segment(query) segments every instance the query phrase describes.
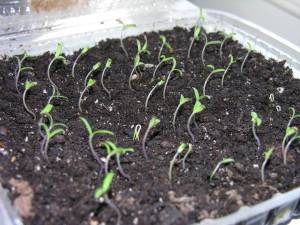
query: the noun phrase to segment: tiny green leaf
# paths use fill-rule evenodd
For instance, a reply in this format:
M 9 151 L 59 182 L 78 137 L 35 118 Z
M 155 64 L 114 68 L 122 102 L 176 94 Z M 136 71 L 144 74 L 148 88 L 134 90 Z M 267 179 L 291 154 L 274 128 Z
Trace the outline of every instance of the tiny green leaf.
M 60 134 L 64 134 L 65 132 L 65 130 L 61 128 L 55 130 L 51 132 L 50 131 L 49 138 L 50 139 L 51 139 L 56 136 Z
M 265 150 L 263 154 L 264 158 L 267 160 L 271 157 L 273 152 L 273 148 L 269 148 Z
M 233 54 L 230 54 L 229 57 L 230 61 L 229 64 L 232 64 L 236 62 L 236 59 L 235 61 L 232 55 Z
M 226 165 L 234 162 L 236 161 L 232 158 L 223 158 L 222 162 L 220 162 L 224 165 Z
M 20 72 L 27 70 L 33 70 L 33 68 L 31 67 L 22 67 L 20 70 Z
M 196 28 L 195 26 L 193 37 L 196 41 L 199 41 L 200 39 L 201 27 L 197 26 Z
M 93 136 L 93 131 L 91 126 L 87 120 L 83 117 L 80 117 L 80 121 L 81 120 L 85 127 L 88 132 L 89 138 L 92 134 Z
M 50 114 L 54 106 L 52 104 L 48 104 L 42 109 L 41 114 Z
M 109 190 L 114 176 L 116 174 L 112 172 L 108 172 L 105 176 L 101 187 L 99 187 L 95 190 L 94 197 L 95 199 L 99 199 L 102 195 L 106 194 Z
M 207 47 L 209 45 L 221 44 L 223 42 L 219 41 L 211 41 L 206 43 Z
M 105 68 L 110 68 L 112 63 L 112 59 L 110 58 L 108 58 L 106 62 Z
M 113 135 L 115 134 L 111 131 L 107 130 L 97 130 L 92 133 L 93 136 L 97 134 L 102 134 Z
M 133 28 L 137 27 L 137 25 L 135 24 L 125 24 L 124 28 L 126 29 Z
M 158 82 L 158 86 L 162 86 L 165 82 L 165 80 L 161 80 Z
M 86 47 L 82 49 L 81 52 L 82 55 L 86 54 L 90 49 L 89 47 Z
M 193 113 L 195 113 L 193 114 L 198 113 L 204 110 L 206 108 L 203 104 L 202 105 L 200 101 L 196 101 L 193 108 Z
M 59 58 L 60 55 L 61 57 L 62 51 L 62 44 L 61 43 L 57 43 L 55 54 L 55 58 Z
M 166 37 L 164 35 L 160 35 L 159 37 L 161 42 L 163 43 L 161 44 L 165 44 L 166 42 Z
M 295 127 L 287 127 L 286 129 L 285 136 L 290 136 L 296 133 L 297 132 L 297 128 Z
M 156 118 L 158 117 L 153 116 L 150 121 L 149 126 L 151 128 L 155 127 L 156 126 L 160 123 L 160 119 Z
M 25 85 L 25 90 L 29 90 L 38 84 L 36 83 L 38 82 L 34 82 L 26 80 Z
M 261 117 L 260 119 L 256 112 L 251 112 L 251 119 L 252 123 L 253 123 L 258 126 L 260 126 L 262 122 L 262 121 Z
M 101 63 L 99 62 L 95 64 L 94 64 L 92 69 L 94 70 L 92 71 L 95 71 L 99 69 L 101 65 Z
M 140 65 L 140 56 L 141 55 L 137 54 L 134 59 L 134 66 L 136 67 Z
M 200 96 L 198 90 L 196 88 L 192 87 L 196 101 L 200 101 Z
M 138 53 L 140 53 L 142 49 L 141 47 L 141 43 L 137 38 L 136 42 L 138 51 Z
M 185 98 L 181 93 L 180 98 L 179 105 L 182 105 L 192 100 L 190 99 L 192 98 Z
M 181 143 L 178 148 L 177 151 L 179 153 L 181 153 L 186 149 L 187 145 L 188 144 L 182 143 Z
M 226 71 L 224 70 L 226 69 L 219 68 L 214 70 L 213 69 L 212 73 L 218 73 Z
M 215 67 L 212 65 L 207 65 L 207 67 L 213 71 L 215 70 Z
M 89 88 L 93 86 L 96 82 L 97 81 L 93 79 L 89 79 L 87 83 L 87 87 Z

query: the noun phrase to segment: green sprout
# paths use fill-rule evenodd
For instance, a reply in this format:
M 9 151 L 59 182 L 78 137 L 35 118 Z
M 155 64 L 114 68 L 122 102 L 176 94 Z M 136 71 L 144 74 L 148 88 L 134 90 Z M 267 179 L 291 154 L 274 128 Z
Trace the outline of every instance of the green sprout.
M 29 108 L 26 103 L 26 96 L 29 90 L 36 86 L 37 84 L 37 82 L 34 82 L 26 80 L 25 85 L 25 89 L 23 93 L 23 97 L 22 99 L 24 107 L 28 113 L 32 115 L 34 120 L 36 120 L 36 114 L 31 110 Z
M 175 128 L 176 118 L 178 113 L 181 107 L 188 102 L 192 101 L 191 100 L 191 98 L 187 98 L 182 95 L 180 95 L 179 103 L 174 113 L 173 119 L 172 122 L 172 124 L 175 131 L 176 126 Z
M 116 225 L 120 225 L 121 223 L 121 213 L 117 206 L 109 199 L 108 194 L 109 191 L 114 177 L 116 173 L 110 172 L 106 174 L 103 181 L 102 186 L 101 186 L 97 188 L 96 189 L 94 193 L 94 198 L 97 200 L 103 197 L 104 201 L 110 208 L 116 212 L 117 216 L 117 221 Z
M 220 167 L 222 165 L 227 165 L 235 162 L 236 161 L 232 158 L 223 158 L 223 160 L 219 162 L 218 163 L 211 174 L 209 179 L 211 182 L 213 178 Z
M 146 141 L 151 129 L 155 127 L 160 123 L 160 119 L 156 118 L 158 117 L 153 116 L 150 121 L 147 129 L 144 135 L 142 142 L 142 148 L 143 154 L 146 159 L 148 159 L 148 157 L 146 151 Z
M 23 55 L 23 57 L 21 59 L 17 56 L 13 56 L 17 59 L 18 65 L 15 78 L 15 87 L 18 93 L 20 94 L 19 87 L 18 89 L 18 84 L 20 77 L 21 72 L 25 71 L 26 70 L 33 70 L 33 68 L 31 67 L 23 67 L 22 65 L 25 60 L 30 56 L 25 52 Z
M 195 115 L 198 113 L 202 112 L 206 107 L 199 101 L 207 96 L 200 96 L 198 90 L 195 88 L 193 88 L 194 93 L 195 97 L 196 100 L 194 105 L 193 108 L 192 112 L 188 120 L 187 125 L 187 129 L 189 134 L 191 138 L 193 143 L 195 142 L 195 137 L 192 131 L 191 130 L 191 125 L 192 119 L 195 119 Z
M 260 126 L 262 123 L 262 119 L 258 116 L 256 112 L 251 112 L 251 116 L 252 126 L 252 131 L 253 135 L 256 140 L 258 148 L 258 151 L 260 151 L 261 147 L 261 142 L 258 136 L 257 137 L 256 129 L 256 125 L 257 127 Z
M 289 109 L 292 113 L 289 120 L 285 131 L 285 135 L 282 142 L 282 152 L 284 164 L 286 165 L 287 159 L 287 153 L 289 148 L 292 143 L 292 142 L 296 140 L 298 136 L 298 130 L 296 127 L 292 127 L 293 120 L 297 118 L 300 118 L 300 114 L 296 114 L 295 108 L 291 107 Z M 285 142 L 289 141 L 288 142 L 288 143 Z
M 263 184 L 265 181 L 265 169 L 266 165 L 271 157 L 273 152 L 273 148 L 269 148 L 265 150 L 263 154 L 264 160 L 264 161 L 261 167 L 261 177 Z
M 89 123 L 84 117 L 80 117 L 81 122 L 83 123 L 85 127 L 88 134 L 88 141 L 90 149 L 91 152 L 94 158 L 101 167 L 101 169 L 104 168 L 104 165 L 102 161 L 97 154 L 94 149 L 93 143 L 93 139 L 97 134 L 102 135 L 110 135 L 114 136 L 114 133 L 112 131 L 106 130 L 93 130 L 92 126 Z
M 102 71 L 101 79 L 100 79 L 102 87 L 109 97 L 110 100 L 111 98 L 111 94 L 109 90 L 108 90 L 104 84 L 104 76 L 107 69 L 111 68 L 112 60 L 113 59 L 108 58 L 105 65 L 103 72 Z
M 137 27 L 136 26 L 136 24 L 127 24 L 122 21 L 123 20 L 117 19 L 116 21 L 122 25 L 122 28 L 120 38 L 120 43 L 121 47 L 127 58 L 129 58 L 128 52 L 127 51 L 123 42 L 124 36 L 124 32 L 129 29 Z
M 160 80 L 151 90 L 149 93 L 145 102 L 145 111 L 147 111 L 147 108 L 149 100 L 155 90 L 160 87 L 165 83 L 165 80 Z
M 161 44 L 161 45 L 158 56 L 158 61 L 159 63 L 161 59 L 161 55 L 164 47 L 166 46 L 166 48 L 167 48 L 169 52 L 173 52 L 173 49 L 169 42 L 167 40 L 165 36 L 164 35 L 160 35 L 159 37 Z
M 232 54 L 229 55 L 229 61 L 230 59 L 229 63 L 222 76 L 221 85 L 222 89 L 224 85 L 224 80 L 226 75 L 232 64 L 236 63 L 236 59 L 235 61 L 232 55 Z
M 188 145 L 188 149 L 182 160 L 182 167 L 184 171 L 186 167 L 185 163 L 187 158 L 192 151 L 193 150 L 193 146 L 190 142 Z
M 54 83 L 50 75 L 51 69 L 52 66 L 55 61 L 61 61 L 65 64 L 67 63 L 67 59 L 63 56 L 62 55 L 62 45 L 61 43 L 57 43 L 55 54 L 54 58 L 51 60 L 48 66 L 47 74 L 48 78 L 48 79 L 51 84 L 56 90 L 57 94 L 60 95 L 59 92 L 57 85 Z
M 101 63 L 99 62 L 95 64 L 94 64 L 92 68 L 88 73 L 85 78 L 84 83 L 84 85 L 86 88 L 88 81 L 93 74 L 95 72 L 99 70 L 101 66 Z
M 86 47 L 82 49 L 80 53 L 76 58 L 74 62 L 72 68 L 72 72 L 71 72 L 73 79 L 75 76 L 75 68 L 78 62 L 81 57 L 87 54 L 90 49 L 89 47 Z
M 166 63 L 170 61 L 171 62 L 173 61 L 174 57 L 167 57 L 164 55 L 162 55 L 161 58 L 160 62 L 157 64 L 155 68 L 153 73 L 151 82 L 153 82 L 155 79 L 156 73 L 159 67 L 164 63 Z
M 45 160 L 48 161 L 48 149 L 49 143 L 54 137 L 58 135 L 65 134 L 65 130 L 67 127 L 65 124 L 61 123 L 54 123 L 53 119 L 50 113 L 45 113 L 47 114 L 43 114 L 48 118 L 49 123 L 47 124 L 43 122 L 39 122 L 38 124 L 42 138 L 43 138 L 40 150 L 41 150 L 41 153 Z M 46 110 L 50 110 L 50 105 L 47 105 L 48 109 Z
M 222 60 L 223 56 L 223 52 L 222 50 L 224 45 L 226 41 L 232 38 L 233 38 L 234 34 L 235 35 L 237 34 L 232 32 L 228 34 L 224 32 L 223 34 L 224 38 L 221 44 L 220 48 L 219 52 L 220 50 L 220 57 Z
M 139 42 L 138 38 L 136 41 L 137 45 L 137 50 L 138 50 L 136 55 L 134 59 L 134 66 L 130 74 L 129 78 L 128 83 L 130 90 L 135 90 L 132 87 L 131 83 L 133 79 L 133 76 L 134 72 L 137 73 L 137 68 L 145 64 L 142 62 L 141 61 L 141 54 L 150 54 L 149 50 L 147 49 L 148 47 L 147 40 L 146 36 L 144 36 L 145 40 L 145 42 L 142 47 L 140 40 Z
M 205 44 L 202 50 L 201 57 L 202 62 L 203 66 L 205 66 L 205 62 L 204 58 L 205 52 L 207 47 L 213 45 L 218 45 L 222 43 L 221 41 L 208 41 L 207 37 L 203 32 L 205 39 Z
M 110 141 L 106 141 L 101 143 L 100 144 L 100 145 L 105 147 L 107 152 L 107 154 L 105 162 L 105 173 L 108 173 L 108 169 L 110 160 L 114 155 L 116 157 L 117 165 L 117 169 L 119 170 L 120 174 L 126 178 L 130 181 L 132 181 L 131 180 L 130 176 L 125 173 L 121 165 L 121 162 L 120 157 L 128 153 L 133 153 L 135 149 L 131 148 L 123 148 L 118 146 L 112 142 Z
M 171 57 L 172 63 L 172 67 L 167 76 L 166 82 L 165 82 L 163 90 L 163 98 L 165 101 L 166 95 L 166 89 L 171 76 L 171 74 L 175 73 L 173 72 L 177 72 L 181 75 L 182 75 L 182 71 L 176 68 L 177 64 L 176 59 L 173 57 Z
M 183 153 L 187 146 L 187 144 L 183 143 L 181 143 L 177 149 L 177 150 L 173 158 L 170 162 L 170 164 L 168 174 L 169 181 L 171 184 L 172 178 L 172 171 L 177 158 L 181 153 Z
M 190 57 L 191 50 L 193 46 L 195 41 L 200 41 L 200 37 L 202 29 L 202 24 L 204 21 L 204 17 L 202 13 L 202 9 L 200 9 L 199 14 L 198 20 L 196 26 L 194 28 L 193 36 L 190 43 L 188 50 L 187 59 L 191 58 Z
M 140 124 L 137 124 L 134 129 L 133 140 L 135 141 L 139 141 L 140 139 L 140 134 L 142 127 Z
M 81 107 L 82 103 L 82 100 L 83 96 L 86 92 L 86 91 L 94 86 L 96 82 L 97 81 L 93 79 L 89 79 L 86 86 L 85 86 L 83 90 L 80 94 L 79 100 L 78 103 L 79 111 L 82 112 L 82 105 Z
M 206 66 L 212 70 L 206 79 L 203 86 L 203 96 L 206 96 L 206 86 L 208 82 L 212 75 L 216 74 L 217 73 L 225 72 L 225 70 L 221 68 L 215 69 L 216 68 L 212 65 L 210 65 Z
M 67 97 L 60 95 L 57 91 L 55 86 L 53 85 L 51 85 L 52 89 L 52 93 L 48 100 L 48 104 L 51 104 L 52 100 L 56 98 L 57 99 L 68 99 Z
M 251 52 L 255 51 L 254 50 L 251 44 L 248 42 L 247 45 L 248 45 L 247 49 L 247 53 L 246 56 L 245 56 L 241 66 L 241 73 L 243 73 L 243 70 L 245 63 L 249 56 Z

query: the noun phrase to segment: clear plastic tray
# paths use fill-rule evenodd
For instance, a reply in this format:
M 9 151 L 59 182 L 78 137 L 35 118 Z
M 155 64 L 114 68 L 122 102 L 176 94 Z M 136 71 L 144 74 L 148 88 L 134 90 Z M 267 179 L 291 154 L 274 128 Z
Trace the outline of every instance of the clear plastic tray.
M 19 54 L 26 50 L 32 55 L 37 55 L 47 51 L 54 51 L 57 42 L 62 42 L 64 46 L 64 53 L 70 54 L 82 47 L 95 45 L 98 41 L 110 38 L 119 38 L 122 26 L 115 20 L 120 19 L 125 22 L 137 24 L 137 28 L 128 30 L 126 36 L 139 34 L 144 32 L 170 29 L 176 26 L 190 28 L 196 24 L 199 8 L 185 0 L 140 0 L 128 1 L 122 0 L 116 1 L 102 0 L 99 8 L 100 0 L 90 0 L 88 6 L 76 11 L 42 14 L 30 13 L 26 15 L 20 15 L 1 17 L 0 30 L 0 56 Z M 300 78 L 300 48 L 255 24 L 230 14 L 224 12 L 207 9 L 203 11 L 205 18 L 204 28 L 208 31 L 223 31 L 236 33 L 235 38 L 246 47 L 247 42 L 251 43 L 255 50 L 260 52 L 266 56 L 279 60 L 286 60 L 288 66 L 292 67 L 295 78 Z M 200 225 L 270 225 L 277 225 L 286 223 L 292 218 L 300 215 L 300 187 L 286 193 L 278 194 L 268 200 L 250 207 L 243 207 L 236 212 L 219 219 L 205 219 L 196 225 Z M 1 224 L 6 225 L 20 224 L 20 220 L 16 217 L 2 188 L 0 186 L 0 212 Z

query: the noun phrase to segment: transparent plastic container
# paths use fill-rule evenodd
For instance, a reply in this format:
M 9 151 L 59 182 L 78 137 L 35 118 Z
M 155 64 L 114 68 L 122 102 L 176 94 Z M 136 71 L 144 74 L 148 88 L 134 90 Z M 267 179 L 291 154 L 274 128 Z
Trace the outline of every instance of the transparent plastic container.
M 170 29 L 176 26 L 190 28 L 196 24 L 199 8 L 185 0 L 136 0 L 132 1 L 90 0 L 86 6 L 80 9 L 39 14 L 32 12 L 26 15 L 17 14 L 10 16 L 0 17 L 0 56 L 20 54 L 25 51 L 32 55 L 37 55 L 49 51 L 54 51 L 57 42 L 63 42 L 65 54 L 71 54 L 76 50 L 86 46 L 91 46 L 102 40 L 109 38 L 119 38 L 122 27 L 115 19 L 120 19 L 127 23 L 135 23 L 138 28 L 128 30 L 124 36 L 136 35 L 144 32 Z M 292 68 L 296 78 L 300 78 L 300 46 L 296 46 L 271 32 L 246 20 L 224 12 L 206 9 L 203 12 L 206 20 L 203 25 L 207 31 L 220 31 L 237 33 L 234 38 L 246 46 L 247 42 L 251 43 L 255 50 L 260 52 L 267 57 L 271 57 L 277 60 L 286 60 L 288 66 Z M 300 216 L 300 187 L 285 193 L 276 194 L 270 199 L 249 207 L 242 207 L 236 212 L 218 219 L 206 219 L 193 225 L 275 225 L 284 224 L 293 218 Z M 18 225 L 22 223 L 9 201 L 4 191 L 0 186 L 0 211 L 1 225 Z

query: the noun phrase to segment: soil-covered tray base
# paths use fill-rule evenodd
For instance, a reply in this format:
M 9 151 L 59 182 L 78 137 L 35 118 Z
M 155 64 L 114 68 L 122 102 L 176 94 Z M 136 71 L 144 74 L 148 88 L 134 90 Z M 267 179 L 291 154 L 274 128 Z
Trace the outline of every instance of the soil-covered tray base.
M 129 181 L 118 173 L 115 160 L 111 160 L 110 169 L 118 174 L 113 181 L 109 197 L 122 212 L 122 224 L 158 225 L 186 225 L 208 218 L 220 217 L 235 211 L 245 205 L 252 205 L 272 197 L 276 192 L 285 192 L 300 185 L 300 150 L 298 144 L 292 145 L 288 155 L 288 164 L 284 166 L 281 153 L 281 144 L 290 115 L 288 107 L 293 107 L 299 112 L 300 81 L 292 78 L 292 71 L 282 63 L 271 59 L 267 60 L 259 53 L 250 53 L 242 74 L 240 68 L 247 51 L 236 41 L 228 40 L 223 48 L 223 59 L 220 60 L 219 45 L 209 46 L 205 53 L 205 64 L 212 64 L 217 68 L 226 68 L 229 62 L 228 55 L 232 54 L 237 61 L 228 72 L 222 89 L 220 75 L 213 76 L 209 82 L 206 91 L 212 97 L 201 101 L 207 108 L 195 117 L 198 128 L 193 122 L 192 129 L 196 138 L 192 152 L 186 160 L 186 169 L 183 171 L 180 163 L 176 163 L 173 170 L 173 181 L 171 185 L 168 179 L 169 164 L 181 142 L 192 143 L 186 128 L 188 118 L 191 113 L 193 104 L 186 104 L 179 113 L 176 122 L 176 132 L 172 126 L 172 118 L 179 101 L 180 94 L 193 98 L 192 86 L 201 92 L 203 84 L 210 71 L 202 66 L 201 53 L 204 43 L 203 38 L 193 46 L 190 60 L 185 59 L 193 32 L 178 27 L 173 30 L 156 33 L 146 33 L 151 55 L 143 55 L 141 61 L 150 64 L 156 65 L 159 48 L 159 35 L 164 34 L 174 49 L 171 53 L 164 49 L 163 54 L 177 58 L 177 68 L 184 70 L 182 76 L 174 74 L 169 82 L 165 102 L 162 96 L 162 87 L 155 91 L 149 102 L 147 113 L 144 107 L 146 97 L 156 83 L 150 83 L 154 67 L 144 68 L 140 77 L 132 82 L 135 91 L 128 89 L 128 78 L 133 66 L 133 58 L 136 53 L 136 36 L 123 40 L 131 59 L 126 58 L 121 49 L 119 40 L 102 41 L 81 58 L 75 70 L 75 80 L 71 75 L 72 65 L 79 52 L 67 57 L 71 64 L 55 63 L 51 75 L 65 99 L 57 99 L 53 102 L 55 106 L 52 114 L 55 121 L 68 125 L 66 135 L 57 137 L 49 143 L 49 163 L 42 159 L 40 151 L 41 139 L 37 124 L 25 110 L 22 103 L 22 95 L 17 93 L 15 89 L 14 80 L 17 63 L 15 58 L 6 58 L 0 62 L 0 181 L 3 186 L 11 190 L 11 198 L 16 206 L 27 208 L 22 213 L 25 224 L 43 225 L 78 224 L 86 225 L 107 224 L 116 224 L 116 213 L 105 204 L 95 200 L 93 196 L 96 187 L 101 184 L 103 176 L 99 176 L 99 165 L 92 156 L 89 149 L 87 133 L 78 116 L 84 116 L 94 128 L 112 130 L 116 136 L 116 142 L 119 146 L 135 148 L 135 152 L 122 157 L 121 162 L 124 170 L 133 179 Z M 39 84 L 31 90 L 26 99 L 28 106 L 38 113 L 45 105 L 51 93 L 51 87 L 47 78 L 47 68 L 54 54 L 46 53 L 40 56 L 27 59 L 23 64 L 34 68 L 33 72 L 27 71 L 21 74 L 21 81 L 28 79 L 35 81 Z M 97 83 L 87 95 L 82 105 L 83 113 L 79 113 L 78 106 L 79 91 L 83 88 L 84 78 L 96 62 L 105 63 L 109 56 L 113 62 L 104 79 L 105 83 L 112 95 L 111 101 L 100 85 L 100 72 L 94 74 Z M 274 152 L 266 168 L 266 183 L 261 183 L 260 168 L 264 159 L 261 151 L 257 151 L 257 146 L 251 130 L 250 111 L 255 111 L 263 120 L 262 125 L 257 128 L 257 134 L 262 142 L 263 149 L 273 146 Z M 162 121 L 150 134 L 147 143 L 148 161 L 143 157 L 141 141 L 133 141 L 132 137 L 135 125 L 142 125 L 141 138 L 144 133 L 152 116 L 156 115 Z M 235 163 L 221 168 L 210 182 L 209 177 L 216 164 L 225 157 L 235 158 Z M 98 155 L 104 158 L 105 152 L 98 143 L 108 137 L 99 135 L 94 141 Z M 157 71 L 157 77 L 166 76 L 172 65 L 166 64 Z M 221 33 L 209 33 L 208 40 L 223 40 Z M 299 120 L 295 119 L 293 126 L 299 125 Z M 137 37 L 143 43 L 144 36 Z M 271 93 L 275 98 L 270 100 Z

